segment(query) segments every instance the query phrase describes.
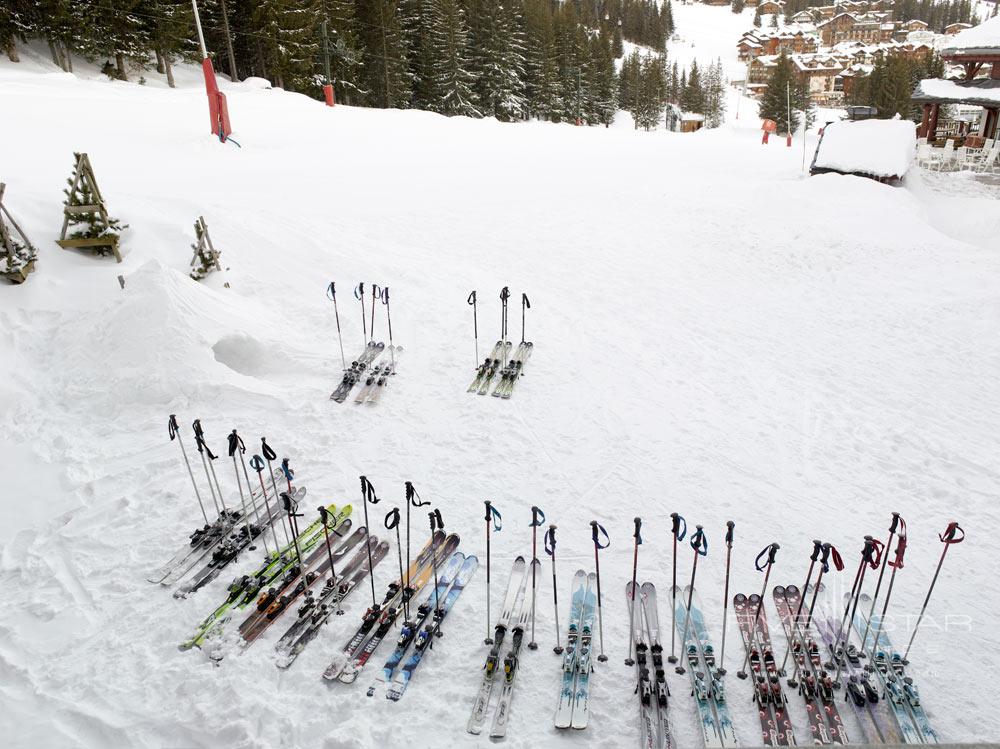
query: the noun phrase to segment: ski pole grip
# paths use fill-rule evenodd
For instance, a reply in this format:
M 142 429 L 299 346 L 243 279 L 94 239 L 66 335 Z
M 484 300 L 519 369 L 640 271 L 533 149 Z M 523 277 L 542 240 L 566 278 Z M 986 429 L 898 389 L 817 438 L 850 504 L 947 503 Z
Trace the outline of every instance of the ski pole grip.
M 364 292 L 364 283 L 360 281 L 354 292 L 355 296 L 359 300 L 363 298 Z
M 484 501 L 486 514 L 485 516 L 485 520 L 488 524 L 492 518 L 492 514 L 491 512 L 492 504 L 490 500 Z
M 317 509 L 319 514 L 323 525 L 327 525 L 329 523 L 327 522 L 329 513 L 325 506 L 321 506 Z
M 261 441 L 261 447 L 264 458 L 268 461 L 276 459 L 277 455 L 273 450 L 266 442 L 266 438 L 262 436 Z
M 531 309 L 531 304 L 526 293 L 522 292 L 522 305 L 527 308 Z
M 696 531 L 690 536 L 690 545 L 699 556 L 707 556 L 708 545 L 707 538 L 704 533 L 703 526 L 699 525 L 696 525 Z
M 774 562 L 777 551 L 780 547 L 777 543 L 772 543 L 762 549 L 755 559 L 755 567 L 758 571 L 762 571 Z
M 678 513 L 673 512 L 670 516 L 672 520 L 672 533 L 676 541 L 683 541 L 686 534 L 687 528 L 685 519 Z
M 335 282 L 331 281 L 328 286 L 326 292 L 327 297 L 331 300 L 335 300 L 336 293 L 335 290 Z
M 832 544 L 828 543 L 824 543 L 822 546 L 822 556 L 820 562 L 822 571 L 825 573 L 829 571 L 829 559 L 831 554 Z
M 642 544 L 641 531 L 642 520 L 638 517 L 634 517 L 634 533 L 633 535 L 636 541 L 636 544 Z
M 250 461 L 250 465 L 256 472 L 261 473 L 265 465 L 263 460 L 260 456 L 255 454 L 251 457 Z
M 283 458 L 281 462 L 280 469 L 286 480 L 290 482 L 294 476 L 294 472 L 290 467 L 288 458 Z
M 590 522 L 592 530 L 592 539 L 596 548 L 601 549 L 607 548 L 610 544 L 610 539 L 605 528 L 599 524 L 595 519 Z M 601 544 L 599 538 L 602 533 L 606 541 L 603 545 Z
M 469 295 L 466 303 L 472 306 L 476 305 L 477 300 L 476 296 L 476 292 L 474 289 Z
M 419 496 L 411 481 L 405 481 L 406 497 L 407 501 L 414 507 L 420 507 L 429 505 L 430 501 L 422 501 Z
M 290 495 L 286 492 L 281 492 L 280 497 L 284 509 L 289 515 L 293 514 L 292 500 Z
M 534 527 L 542 525 L 545 521 L 545 516 L 542 510 L 536 506 L 531 507 L 532 513 L 532 520 L 530 526 Z
M 730 520 L 731 521 L 727 521 L 727 530 L 725 538 L 725 542 L 728 548 L 732 548 L 734 537 L 734 530 L 735 522 Z
M 384 305 L 388 306 L 389 302 L 389 287 L 383 287 L 381 295 L 381 300 Z
M 432 533 L 436 530 L 443 530 L 443 520 L 439 509 L 436 509 L 428 513 L 430 524 L 430 528 Z
M 556 547 L 556 538 L 555 533 L 556 529 L 556 525 L 549 525 L 549 528 L 546 532 L 543 539 L 543 544 L 545 552 L 550 556 L 554 556 Z
M 500 293 L 500 299 L 505 305 L 508 299 L 509 299 L 510 295 L 509 287 L 504 286 Z
M 400 512 L 398 508 L 394 508 L 385 516 L 384 523 L 386 529 L 391 530 L 398 526 L 400 519 Z
M 814 546 L 813 551 L 810 557 L 810 561 L 814 562 L 818 559 L 822 551 L 823 543 L 821 540 L 815 539 L 813 541 Z
M 376 505 L 380 500 L 376 494 L 373 486 L 366 476 L 360 476 L 362 491 L 362 495 L 365 501 Z
M 177 435 L 178 431 L 178 426 L 177 419 L 175 414 L 171 414 L 168 418 L 168 434 L 171 441 L 173 441 Z
M 900 514 L 897 512 L 893 512 L 891 524 L 889 530 L 890 534 L 896 533 L 897 527 L 899 523 L 900 519 Z M 904 529 L 905 527 L 905 521 L 904 523 Z
M 242 441 L 234 428 L 228 438 L 228 453 L 230 457 L 235 456 L 236 452 L 243 447 Z
M 965 531 L 961 527 L 958 522 L 952 521 L 943 533 L 939 535 L 939 539 L 946 544 L 952 544 L 961 543 L 965 538 Z

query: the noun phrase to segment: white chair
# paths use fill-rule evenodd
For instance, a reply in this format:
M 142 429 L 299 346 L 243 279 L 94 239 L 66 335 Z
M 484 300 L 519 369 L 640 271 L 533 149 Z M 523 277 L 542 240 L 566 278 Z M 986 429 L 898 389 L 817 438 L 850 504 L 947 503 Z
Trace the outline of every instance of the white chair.
M 956 157 L 955 140 L 949 138 L 942 149 L 937 161 L 937 167 L 939 171 L 943 171 L 947 169 L 951 169 L 955 161 Z
M 918 166 L 929 169 L 933 166 L 936 160 L 933 152 L 935 149 L 926 142 L 922 143 L 918 142 L 916 152 L 916 158 Z
M 985 155 L 975 166 L 974 170 L 980 173 L 984 173 L 996 169 L 1000 163 L 1000 144 L 996 144 L 987 152 L 984 151 Z

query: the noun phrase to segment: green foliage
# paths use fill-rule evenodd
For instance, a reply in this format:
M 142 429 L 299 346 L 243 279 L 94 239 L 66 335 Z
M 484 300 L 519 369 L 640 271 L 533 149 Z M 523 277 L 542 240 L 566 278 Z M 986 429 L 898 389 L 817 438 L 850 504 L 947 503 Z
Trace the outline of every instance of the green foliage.
M 72 213 L 69 217 L 67 238 L 74 239 L 92 238 L 110 236 L 118 236 L 128 225 L 109 215 L 106 225 L 98 212 Z M 68 206 L 89 206 L 96 205 L 96 196 L 92 185 L 86 177 L 82 176 L 79 180 L 75 180 L 77 167 L 80 159 L 80 153 L 74 153 L 74 171 L 67 180 L 67 188 L 63 191 L 66 198 L 64 204 Z M 107 247 L 93 248 L 99 254 L 111 254 L 111 249 Z M 74 180 L 77 185 L 73 188 Z
M 854 105 L 875 106 L 878 111 L 877 117 L 885 119 L 894 117 L 897 113 L 904 118 L 919 122 L 921 114 L 920 107 L 911 102 L 910 97 L 918 81 L 928 78 L 939 78 L 944 76 L 944 64 L 939 55 L 932 53 L 919 59 L 913 60 L 899 54 L 879 55 L 875 58 L 872 71 L 868 75 L 856 77 L 847 103 Z
M 782 52 L 779 56 L 775 67 L 768 81 L 768 85 L 758 104 L 758 114 L 760 118 L 773 120 L 777 124 L 778 132 L 783 134 L 796 132 L 801 123 L 801 113 L 806 111 L 807 123 L 811 121 L 814 115 L 806 84 L 798 82 L 795 78 L 793 64 L 786 53 Z

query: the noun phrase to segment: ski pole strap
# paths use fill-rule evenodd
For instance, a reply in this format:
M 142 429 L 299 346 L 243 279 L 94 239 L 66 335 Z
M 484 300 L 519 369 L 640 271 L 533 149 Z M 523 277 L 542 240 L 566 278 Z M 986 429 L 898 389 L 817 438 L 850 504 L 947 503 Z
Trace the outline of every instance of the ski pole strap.
M 387 530 L 392 530 L 398 526 L 400 519 L 400 512 L 398 508 L 393 508 L 385 517 L 384 524 Z
M 436 509 L 428 513 L 430 524 L 431 533 L 438 529 L 443 530 L 443 520 L 440 511 L 437 507 Z
M 428 506 L 431 503 L 428 501 L 422 501 L 419 496 L 411 481 L 405 481 L 406 497 L 407 501 L 414 507 Z
M 672 522 L 672 533 L 676 541 L 683 541 L 687 531 L 686 522 L 682 516 L 675 512 L 670 515 Z
M 250 461 L 250 465 L 256 472 L 261 473 L 263 470 L 265 465 L 264 461 L 260 456 L 255 454 L 251 457 Z
M 372 504 L 376 504 L 380 501 L 376 494 L 373 486 L 366 476 L 360 476 L 362 494 L 364 501 L 368 502 Z
M 843 560 L 838 550 L 831 543 L 824 543 L 822 547 L 822 557 L 821 564 L 823 573 L 829 572 L 831 555 L 833 560 L 834 567 L 840 572 L 843 568 Z
M 532 506 L 532 520 L 529 527 L 534 527 L 542 525 L 545 521 L 545 516 L 542 510 L 536 506 Z
M 734 530 L 735 522 L 730 520 L 731 521 L 727 521 L 727 530 L 725 538 L 725 542 L 728 548 L 732 548 L 734 537 Z
M 556 538 L 555 533 L 556 529 L 556 525 L 550 525 L 543 538 L 544 551 L 550 556 L 554 556 L 556 547 Z
M 280 469 L 286 480 L 290 482 L 294 476 L 294 471 L 289 467 L 289 458 L 283 458 L 280 467 Z
M 261 447 L 263 455 L 266 461 L 270 461 L 275 460 L 277 457 L 276 453 L 273 450 L 266 442 L 266 438 L 262 437 L 261 440 Z
M 211 451 L 205 442 L 203 429 L 200 422 L 200 419 L 195 419 L 192 425 L 192 429 L 194 433 L 199 452 L 205 452 L 211 460 L 215 460 L 216 456 Z
M 360 281 L 354 291 L 355 297 L 360 300 L 363 298 L 364 292 L 364 283 Z
M 335 282 L 331 281 L 328 286 L 326 292 L 327 297 L 332 301 L 335 300 L 336 293 L 335 290 Z
M 238 449 L 241 453 L 241 454 L 245 452 L 245 444 L 234 428 L 228 438 L 228 453 L 230 457 L 234 456 Z
M 168 418 L 168 434 L 171 441 L 175 439 L 178 433 L 178 426 L 177 419 L 175 414 L 171 414 Z
M 643 542 L 641 536 L 641 528 L 642 522 L 641 518 L 637 517 L 634 520 L 634 537 L 636 545 L 641 545 Z
M 492 520 L 494 533 L 500 531 L 502 527 L 502 514 L 493 506 L 491 502 L 487 501 L 486 503 L 486 510 L 487 514 L 485 519 L 488 525 Z
M 476 293 L 474 289 L 469 295 L 467 300 L 467 304 L 471 306 L 475 306 L 477 302 Z
M 610 544 L 610 538 L 605 528 L 596 521 L 591 521 L 592 533 L 592 539 L 596 548 L 601 549 L 607 548 Z M 600 541 L 600 535 L 603 535 L 605 541 L 602 545 Z
M 896 549 L 895 558 L 891 561 L 887 561 L 887 565 L 896 569 L 900 569 L 903 568 L 903 560 L 907 544 L 907 537 L 904 533 L 899 536 Z
M 958 522 L 954 521 L 949 524 L 944 532 L 939 535 L 939 539 L 946 544 L 952 544 L 961 543 L 965 538 L 965 531 L 961 527 Z
M 871 538 L 871 547 L 870 558 L 868 562 L 870 567 L 873 569 L 877 569 L 881 561 L 883 553 L 885 549 L 885 544 L 877 539 Z
M 755 567 L 757 571 L 763 571 L 768 565 L 773 564 L 777 551 L 781 547 L 776 543 L 772 543 L 765 547 L 757 556 L 755 560 Z
M 522 307 L 531 308 L 530 301 L 526 293 L 522 292 Z
M 297 505 L 291 496 L 286 492 L 282 492 L 280 496 L 284 508 L 287 514 L 291 517 L 301 517 L 302 515 L 295 512 Z
M 708 548 L 708 540 L 701 525 L 696 525 L 696 531 L 690 536 L 690 545 L 697 555 L 706 556 Z

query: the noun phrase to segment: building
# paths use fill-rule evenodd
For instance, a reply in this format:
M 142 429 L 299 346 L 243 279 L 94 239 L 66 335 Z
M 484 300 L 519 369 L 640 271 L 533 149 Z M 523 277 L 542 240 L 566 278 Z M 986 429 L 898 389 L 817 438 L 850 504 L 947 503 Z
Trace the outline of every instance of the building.
M 760 15 L 781 15 L 784 11 L 784 0 L 762 0 L 758 6 Z
M 798 83 L 806 85 L 811 99 L 814 103 L 824 106 L 836 106 L 843 102 L 843 94 L 840 75 L 846 67 L 845 63 L 830 55 L 824 54 L 789 55 Z M 750 93 L 759 94 L 766 90 L 773 70 L 777 63 L 779 56 L 773 55 L 753 59 L 748 66 L 747 79 L 747 88 Z
M 895 24 L 880 14 L 872 13 L 857 15 L 850 13 L 840 13 L 829 19 L 821 22 L 816 26 L 824 46 L 831 46 L 846 41 L 859 41 L 869 43 L 889 41 L 895 31 Z
M 952 23 L 945 27 L 944 31 L 945 35 L 955 35 L 965 30 L 972 28 L 972 24 L 958 22 L 956 23 Z
M 815 53 L 819 51 L 819 39 L 810 26 L 800 27 L 788 26 L 781 29 L 754 30 L 745 33 L 737 44 L 738 58 L 745 62 L 755 57 L 763 55 L 776 55 L 783 51 L 789 54 L 804 54 Z

